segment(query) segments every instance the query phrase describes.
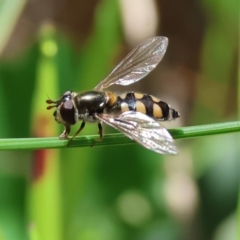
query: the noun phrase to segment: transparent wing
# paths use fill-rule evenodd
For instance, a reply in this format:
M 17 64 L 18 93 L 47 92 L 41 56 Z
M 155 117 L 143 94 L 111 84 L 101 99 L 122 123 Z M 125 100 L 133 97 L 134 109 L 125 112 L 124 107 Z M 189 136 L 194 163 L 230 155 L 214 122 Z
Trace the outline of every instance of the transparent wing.
M 106 114 L 100 114 L 96 116 L 99 120 L 109 125 L 122 132 L 127 136 L 132 139 L 136 141 L 145 147 L 149 149 L 158 153 L 165 154 L 176 154 L 178 153 L 177 149 L 174 144 L 174 142 L 171 136 L 167 130 L 157 122 L 153 119 L 139 112 L 127 111 L 116 117 Z
M 130 52 L 113 70 L 106 78 L 95 87 L 95 90 L 100 90 L 108 87 L 114 84 L 123 85 L 127 85 L 131 84 L 140 80 L 144 77 L 156 67 L 163 57 L 166 51 L 168 43 L 168 37 L 158 36 L 149 39 L 139 45 Z

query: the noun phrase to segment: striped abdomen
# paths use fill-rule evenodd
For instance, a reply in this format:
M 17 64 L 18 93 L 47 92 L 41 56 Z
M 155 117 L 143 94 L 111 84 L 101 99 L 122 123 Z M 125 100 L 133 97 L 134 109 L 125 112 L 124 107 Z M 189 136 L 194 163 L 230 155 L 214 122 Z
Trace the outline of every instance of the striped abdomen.
M 124 93 L 120 95 L 118 95 L 116 101 L 112 110 L 116 111 L 117 110 L 122 112 L 129 111 L 135 111 L 140 112 L 146 115 L 159 120 L 171 120 L 176 118 L 180 116 L 178 112 L 171 108 L 170 108 L 168 104 L 155 97 L 151 95 L 134 92 L 127 92 L 129 93 Z

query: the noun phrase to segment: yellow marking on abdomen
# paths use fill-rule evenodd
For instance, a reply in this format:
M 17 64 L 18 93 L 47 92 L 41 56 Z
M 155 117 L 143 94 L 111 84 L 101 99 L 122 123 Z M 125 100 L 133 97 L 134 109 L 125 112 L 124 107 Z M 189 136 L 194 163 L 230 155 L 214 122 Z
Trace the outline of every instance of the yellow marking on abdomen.
M 128 93 L 122 93 L 118 96 L 122 99 L 125 99 L 127 94 Z
M 121 104 L 121 111 L 124 112 L 129 111 L 129 107 L 127 103 L 123 102 Z
M 153 114 L 154 118 L 162 118 L 163 116 L 162 109 L 161 108 L 158 104 L 154 103 L 153 106 Z
M 136 111 L 138 112 L 142 112 L 140 113 L 146 114 L 146 108 L 144 104 L 140 101 L 136 101 Z
M 134 95 L 136 99 L 142 99 L 142 98 L 145 94 L 140 93 L 136 92 L 134 92 Z
M 156 102 L 160 102 L 160 99 L 151 95 L 150 95 L 153 101 Z

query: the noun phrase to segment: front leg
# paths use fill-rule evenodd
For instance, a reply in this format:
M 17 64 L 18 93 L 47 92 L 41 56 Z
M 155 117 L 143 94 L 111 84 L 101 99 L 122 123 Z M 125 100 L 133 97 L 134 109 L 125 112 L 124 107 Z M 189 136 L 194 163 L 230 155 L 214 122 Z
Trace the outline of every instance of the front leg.
M 71 130 L 70 125 L 65 125 L 64 124 L 65 128 L 63 132 L 59 137 L 59 139 L 63 140 L 68 139 L 68 134 L 69 136 L 70 130 Z
M 79 129 L 78 130 L 74 135 L 71 139 L 70 137 L 70 141 L 69 139 L 67 146 L 69 146 L 70 142 L 81 132 L 85 125 L 85 122 L 82 122 Z

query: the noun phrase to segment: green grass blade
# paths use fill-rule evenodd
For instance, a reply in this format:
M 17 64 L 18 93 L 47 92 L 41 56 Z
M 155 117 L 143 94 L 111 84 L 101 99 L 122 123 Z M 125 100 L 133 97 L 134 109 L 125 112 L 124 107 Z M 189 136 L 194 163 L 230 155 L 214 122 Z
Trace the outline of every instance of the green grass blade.
M 240 131 L 240 121 L 233 121 L 235 122 L 231 122 L 212 124 L 202 125 L 186 127 L 175 129 L 173 129 L 169 130 L 169 131 L 173 137 L 173 138 L 177 139 L 184 138 L 188 138 L 204 136 L 211 135 L 222 134 L 227 133 L 236 132 Z
M 174 139 L 179 139 L 196 137 L 219 134 L 236 132 L 240 131 L 240 121 L 235 121 L 237 122 L 232 122 L 212 124 L 195 126 L 179 128 L 175 129 L 169 129 L 169 133 L 170 132 Z M 67 146 L 68 140 L 60 140 L 56 137 L 52 138 L 24 138 L 0 139 L 0 150 L 27 150 L 40 149 L 59 148 L 63 148 Z M 68 147 L 87 147 L 94 145 L 94 146 L 115 145 L 135 143 L 132 140 L 120 133 L 116 133 L 112 134 L 108 134 L 104 136 L 104 140 L 100 142 L 94 140 L 100 137 L 98 135 L 78 136 L 72 141 Z

